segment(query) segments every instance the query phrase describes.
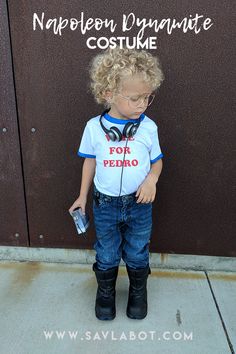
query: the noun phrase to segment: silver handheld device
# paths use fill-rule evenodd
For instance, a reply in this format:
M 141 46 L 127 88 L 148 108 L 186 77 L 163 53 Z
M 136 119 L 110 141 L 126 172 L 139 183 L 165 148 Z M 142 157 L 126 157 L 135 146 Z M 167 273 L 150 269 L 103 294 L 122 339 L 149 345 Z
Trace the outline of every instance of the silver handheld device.
M 81 208 L 77 208 L 70 212 L 70 213 L 73 218 L 77 231 L 77 232 L 79 235 L 83 234 L 83 237 L 90 224 L 89 220 L 89 216 L 87 213 L 84 215 L 83 216 Z

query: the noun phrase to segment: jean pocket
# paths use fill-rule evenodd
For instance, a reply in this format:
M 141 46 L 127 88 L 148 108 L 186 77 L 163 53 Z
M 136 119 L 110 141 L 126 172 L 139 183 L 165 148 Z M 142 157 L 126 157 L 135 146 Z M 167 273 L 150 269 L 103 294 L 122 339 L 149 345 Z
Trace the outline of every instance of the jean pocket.
M 138 203 L 135 201 L 136 204 L 142 206 L 149 206 L 153 204 L 153 202 L 144 203 L 140 202 Z
M 145 203 L 137 203 L 135 202 L 137 208 L 141 210 L 146 211 L 151 209 L 152 211 L 153 206 L 153 202 Z
M 97 207 L 101 208 L 105 208 L 105 207 L 109 206 L 112 200 L 113 199 L 109 196 L 104 195 L 100 193 L 93 193 L 94 206 Z

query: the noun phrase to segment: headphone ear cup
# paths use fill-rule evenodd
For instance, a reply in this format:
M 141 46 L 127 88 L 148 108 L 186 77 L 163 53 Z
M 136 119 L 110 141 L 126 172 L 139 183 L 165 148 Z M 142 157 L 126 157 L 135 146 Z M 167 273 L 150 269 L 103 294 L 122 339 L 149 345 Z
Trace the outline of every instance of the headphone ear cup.
M 133 134 L 134 123 L 130 122 L 128 122 L 125 126 L 123 130 L 123 135 L 127 138 L 131 137 L 135 134 Z M 135 131 L 136 133 L 136 130 Z
M 117 141 L 121 141 L 122 139 L 122 135 L 120 131 L 117 127 L 113 126 L 110 129 L 108 134 L 112 141 L 119 140 Z M 110 133 L 113 134 L 114 138 L 114 139 L 111 138 Z
M 138 129 L 138 126 L 136 124 L 131 128 L 130 135 L 132 138 L 136 133 Z
M 116 141 L 116 136 L 114 132 L 110 130 L 109 130 L 107 134 L 108 134 L 108 135 L 111 140 L 112 141 Z

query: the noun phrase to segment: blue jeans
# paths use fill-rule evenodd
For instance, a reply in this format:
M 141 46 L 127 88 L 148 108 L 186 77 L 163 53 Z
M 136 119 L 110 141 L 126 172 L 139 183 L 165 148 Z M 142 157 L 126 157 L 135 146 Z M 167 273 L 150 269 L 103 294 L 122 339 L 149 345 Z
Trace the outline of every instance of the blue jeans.
M 122 258 L 129 267 L 136 269 L 143 268 L 149 265 L 149 246 L 152 229 L 152 203 L 136 203 L 137 197 L 135 197 L 135 193 L 118 197 L 110 196 L 100 193 L 94 185 L 93 196 L 93 210 L 94 222 L 96 233 L 96 240 L 94 246 L 96 253 L 96 260 L 98 269 L 105 270 L 118 266 Z

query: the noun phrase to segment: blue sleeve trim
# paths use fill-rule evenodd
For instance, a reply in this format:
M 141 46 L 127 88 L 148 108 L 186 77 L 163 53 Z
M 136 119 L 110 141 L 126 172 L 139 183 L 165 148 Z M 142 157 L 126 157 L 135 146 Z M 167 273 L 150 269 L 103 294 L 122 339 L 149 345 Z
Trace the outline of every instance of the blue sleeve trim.
M 155 163 L 155 162 L 165 156 L 163 154 L 162 152 L 159 156 L 149 162 L 154 163 Z
M 96 158 L 96 155 L 86 154 L 82 153 L 78 151 L 77 154 L 79 156 L 87 158 Z

